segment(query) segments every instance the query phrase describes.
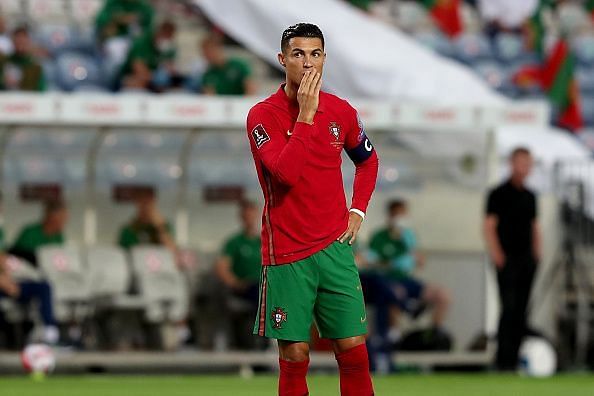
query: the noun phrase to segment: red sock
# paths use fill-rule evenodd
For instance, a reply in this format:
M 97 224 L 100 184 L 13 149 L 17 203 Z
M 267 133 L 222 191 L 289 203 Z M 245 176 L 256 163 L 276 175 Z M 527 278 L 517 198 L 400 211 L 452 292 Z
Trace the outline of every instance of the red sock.
M 369 363 L 366 345 L 362 344 L 336 355 L 340 373 L 340 386 L 341 396 L 373 396 L 374 392 L 369 370 Z
M 293 362 L 281 359 L 279 359 L 280 369 L 279 383 L 278 392 L 279 396 L 305 396 L 309 395 L 306 379 L 307 372 L 308 370 L 309 360 L 298 362 Z

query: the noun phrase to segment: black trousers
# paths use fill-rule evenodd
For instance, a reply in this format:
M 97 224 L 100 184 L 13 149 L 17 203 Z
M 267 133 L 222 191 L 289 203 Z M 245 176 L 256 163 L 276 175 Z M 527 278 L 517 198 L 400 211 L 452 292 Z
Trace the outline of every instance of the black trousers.
M 498 347 L 496 357 L 496 367 L 501 370 L 516 370 L 518 362 L 518 353 L 523 338 L 527 332 L 527 309 L 536 268 L 536 261 L 530 257 L 523 257 L 515 258 L 509 257 L 503 268 L 497 274 L 501 307 L 501 313 L 498 330 Z

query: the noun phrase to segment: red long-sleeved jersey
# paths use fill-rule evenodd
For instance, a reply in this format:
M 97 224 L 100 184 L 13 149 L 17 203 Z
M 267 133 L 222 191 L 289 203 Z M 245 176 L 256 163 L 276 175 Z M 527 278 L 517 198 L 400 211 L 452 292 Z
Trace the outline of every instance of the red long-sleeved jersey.
M 327 247 L 347 229 L 349 212 L 347 208 L 341 169 L 343 147 L 356 166 L 351 208 L 365 212 L 375 186 L 378 168 L 378 158 L 367 136 L 355 109 L 344 100 L 324 92 L 320 92 L 318 109 L 312 125 L 296 121 L 299 113 L 299 107 L 287 97 L 282 84 L 278 91 L 251 109 L 247 119 L 247 132 L 265 202 L 262 220 L 262 253 L 263 265 L 276 265 L 294 262 L 305 258 Z

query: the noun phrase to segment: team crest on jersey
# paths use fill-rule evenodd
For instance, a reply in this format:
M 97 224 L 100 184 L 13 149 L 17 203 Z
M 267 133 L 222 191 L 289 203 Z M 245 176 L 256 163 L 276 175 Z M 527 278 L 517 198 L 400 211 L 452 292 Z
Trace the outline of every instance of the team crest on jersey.
M 252 138 L 253 138 L 257 148 L 259 149 L 261 146 L 270 141 L 270 138 L 266 131 L 262 125 L 263 124 L 258 124 L 252 131 Z
M 339 124 L 335 122 L 330 122 L 329 126 L 329 130 L 336 140 L 338 141 L 340 137 L 340 133 L 341 129 Z
M 283 309 L 279 307 L 275 307 L 271 314 L 271 318 L 273 322 L 273 329 L 282 329 L 282 324 L 287 321 L 287 314 Z

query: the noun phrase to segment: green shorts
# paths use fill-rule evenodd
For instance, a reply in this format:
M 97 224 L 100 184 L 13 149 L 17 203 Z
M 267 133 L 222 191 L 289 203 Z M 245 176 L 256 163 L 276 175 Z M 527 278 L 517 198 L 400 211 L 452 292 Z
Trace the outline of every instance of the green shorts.
M 314 319 L 321 337 L 333 339 L 347 338 L 367 333 L 367 320 L 362 289 L 351 245 L 347 243 L 335 242 L 326 248 L 302 260 L 288 264 L 263 267 L 260 284 L 259 307 L 254 327 L 254 334 L 271 338 L 290 341 L 309 341 L 311 326 Z

